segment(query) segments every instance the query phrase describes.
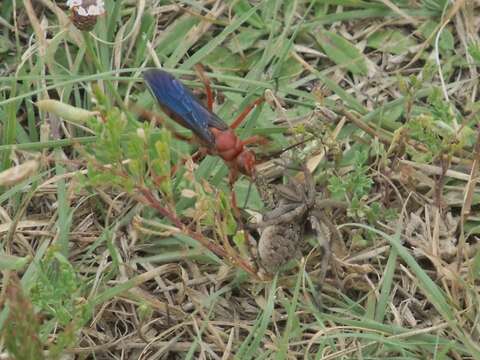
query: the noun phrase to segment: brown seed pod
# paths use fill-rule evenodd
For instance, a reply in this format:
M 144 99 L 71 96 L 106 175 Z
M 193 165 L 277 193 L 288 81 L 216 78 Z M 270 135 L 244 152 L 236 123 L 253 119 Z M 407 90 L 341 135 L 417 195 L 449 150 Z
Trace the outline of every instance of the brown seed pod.
M 71 19 L 75 27 L 82 31 L 91 31 L 94 27 L 97 21 L 97 17 L 105 13 L 103 0 L 70 0 L 66 3 L 72 11 L 71 15 Z

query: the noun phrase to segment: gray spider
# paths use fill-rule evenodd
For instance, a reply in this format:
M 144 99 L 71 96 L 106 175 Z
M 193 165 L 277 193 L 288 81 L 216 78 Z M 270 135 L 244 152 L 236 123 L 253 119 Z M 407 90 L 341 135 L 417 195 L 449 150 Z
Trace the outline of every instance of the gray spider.
M 331 236 L 339 237 L 338 231 L 322 211 L 327 208 L 346 208 L 346 204 L 342 202 L 318 198 L 314 178 L 305 165 L 302 166 L 304 178 L 303 182 L 289 176 L 287 185 L 267 185 L 265 181 L 259 180 L 257 186 L 268 210 L 261 223 L 250 225 L 250 228 L 261 229 L 261 235 L 258 246 L 258 252 L 260 263 L 268 272 L 274 273 L 289 261 L 299 256 L 301 252 L 306 225 L 312 229 L 322 250 L 322 262 L 320 270 L 320 282 L 323 282 L 328 266 L 330 255 L 330 240 Z

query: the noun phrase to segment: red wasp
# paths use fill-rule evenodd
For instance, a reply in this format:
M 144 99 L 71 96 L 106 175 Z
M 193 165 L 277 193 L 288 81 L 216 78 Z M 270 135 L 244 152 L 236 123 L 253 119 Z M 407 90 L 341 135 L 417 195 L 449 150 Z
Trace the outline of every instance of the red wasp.
M 152 69 L 144 72 L 143 76 L 162 109 L 168 116 L 181 125 L 191 130 L 209 155 L 219 155 L 230 169 L 230 184 L 234 184 L 239 172 L 252 178 L 255 176 L 255 166 L 256 160 L 253 152 L 246 148 L 248 144 L 265 142 L 264 138 L 253 136 L 241 141 L 234 131 L 253 108 L 263 102 L 262 97 L 247 107 L 230 126 L 213 112 L 213 96 L 208 81 L 200 70 L 200 75 L 205 84 L 208 105 L 208 109 L 202 104 L 198 98 L 177 79 L 170 74 L 160 69 Z

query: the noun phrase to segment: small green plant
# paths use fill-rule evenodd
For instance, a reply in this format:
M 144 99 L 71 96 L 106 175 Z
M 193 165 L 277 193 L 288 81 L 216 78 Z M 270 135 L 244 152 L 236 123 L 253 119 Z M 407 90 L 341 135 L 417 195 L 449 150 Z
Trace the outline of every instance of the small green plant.
M 80 316 L 84 309 L 78 306 L 82 293 L 82 288 L 79 287 L 80 282 L 76 273 L 73 267 L 67 259 L 59 252 L 53 248 L 48 251 L 46 256 L 39 265 L 38 278 L 31 290 L 31 296 L 33 304 L 41 310 L 43 314 L 64 326 L 68 325 L 72 320 L 76 319 Z
M 16 275 L 12 275 L 6 291 L 6 303 L 8 310 L 8 318 L 2 335 L 8 352 L 16 359 L 25 360 L 46 358 L 51 359 L 59 359 L 62 354 L 77 342 L 77 333 L 92 316 L 92 306 L 82 297 L 83 289 L 77 274 L 70 262 L 53 246 L 38 265 L 37 277 L 28 295 L 23 289 L 20 282 Z M 55 337 L 51 335 L 55 329 Z
M 364 199 L 368 196 L 373 184 L 373 180 L 369 176 L 369 166 L 366 165 L 368 158 L 368 152 L 365 148 L 356 152 L 352 161 L 353 170 L 349 173 L 343 176 L 334 176 L 330 178 L 328 188 L 334 199 L 342 200 L 346 200 L 350 202 L 349 210 L 354 217 L 364 218 L 367 209 L 364 203 Z
M 43 316 L 43 321 L 39 329 L 41 336 L 41 340 L 48 350 L 49 358 L 54 359 L 63 354 L 64 350 L 72 346 L 77 341 L 76 332 L 85 325 L 92 315 L 92 305 L 82 297 L 85 289 L 81 285 L 85 283 L 82 282 L 71 263 L 53 246 L 47 253 L 43 260 L 40 262 L 36 280 L 30 292 L 31 299 L 32 303 Z M 49 340 L 48 336 L 54 328 L 58 329 L 54 341 Z
M 6 305 L 9 313 L 2 333 L 6 348 L 8 352 L 14 359 L 23 360 L 32 360 L 36 359 L 40 360 L 45 358 L 43 351 L 43 344 L 40 338 L 41 329 L 39 316 L 35 313 L 32 302 L 25 294 L 23 290 L 19 279 L 15 273 L 10 276 L 9 282 L 6 288 Z
M 480 64 L 480 46 L 479 42 L 471 42 L 468 46 L 468 52 L 475 62 L 477 66 Z
M 86 177 L 82 178 L 82 183 L 87 189 L 106 188 L 129 193 L 136 201 L 146 205 L 144 216 L 158 218 L 158 212 L 162 216 L 158 221 L 166 225 L 173 225 L 217 255 L 237 265 L 254 275 L 255 271 L 241 256 L 242 251 L 231 246 L 228 236 L 243 236 L 233 215 L 229 197 L 221 190 L 216 190 L 202 179 L 197 180 L 192 170 L 195 165 L 188 161 L 188 156 L 181 153 L 179 144 L 166 128 L 156 129 L 146 122 L 140 123 L 115 107 L 107 111 L 105 106 L 100 117 L 91 119 L 89 126 L 97 134 L 97 142 L 80 150 L 88 157 L 88 172 Z M 184 224 L 191 221 L 197 224 L 197 231 Z M 213 240 L 207 238 L 202 234 L 207 232 Z M 151 209 L 155 210 L 157 214 L 152 214 Z
M 457 112 L 449 102 L 445 101 L 439 89 L 437 89 L 430 94 L 427 100 L 430 111 L 429 113 L 421 113 L 411 118 L 405 126 L 408 131 L 411 138 L 422 145 L 426 151 L 421 151 L 412 147 L 408 147 L 407 151 L 412 158 L 416 161 L 423 162 L 432 162 L 439 159 L 439 156 L 445 155 L 450 156 L 461 149 L 466 146 L 472 146 L 475 140 L 475 134 L 471 127 L 461 125 L 461 120 Z

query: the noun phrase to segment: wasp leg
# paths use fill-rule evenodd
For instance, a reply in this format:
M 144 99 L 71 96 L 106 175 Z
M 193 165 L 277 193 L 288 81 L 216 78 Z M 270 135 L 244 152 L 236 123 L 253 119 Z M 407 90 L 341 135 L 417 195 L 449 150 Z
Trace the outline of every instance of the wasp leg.
M 257 106 L 264 102 L 264 98 L 260 97 L 252 103 L 245 108 L 234 121 L 230 126 L 231 129 L 236 129 L 251 111 Z
M 207 98 L 207 107 L 209 111 L 213 112 L 213 108 L 214 98 L 212 90 L 211 91 L 210 81 L 206 75 L 203 67 L 200 63 L 195 65 L 195 70 L 197 74 L 200 79 L 204 84 L 206 94 Z

